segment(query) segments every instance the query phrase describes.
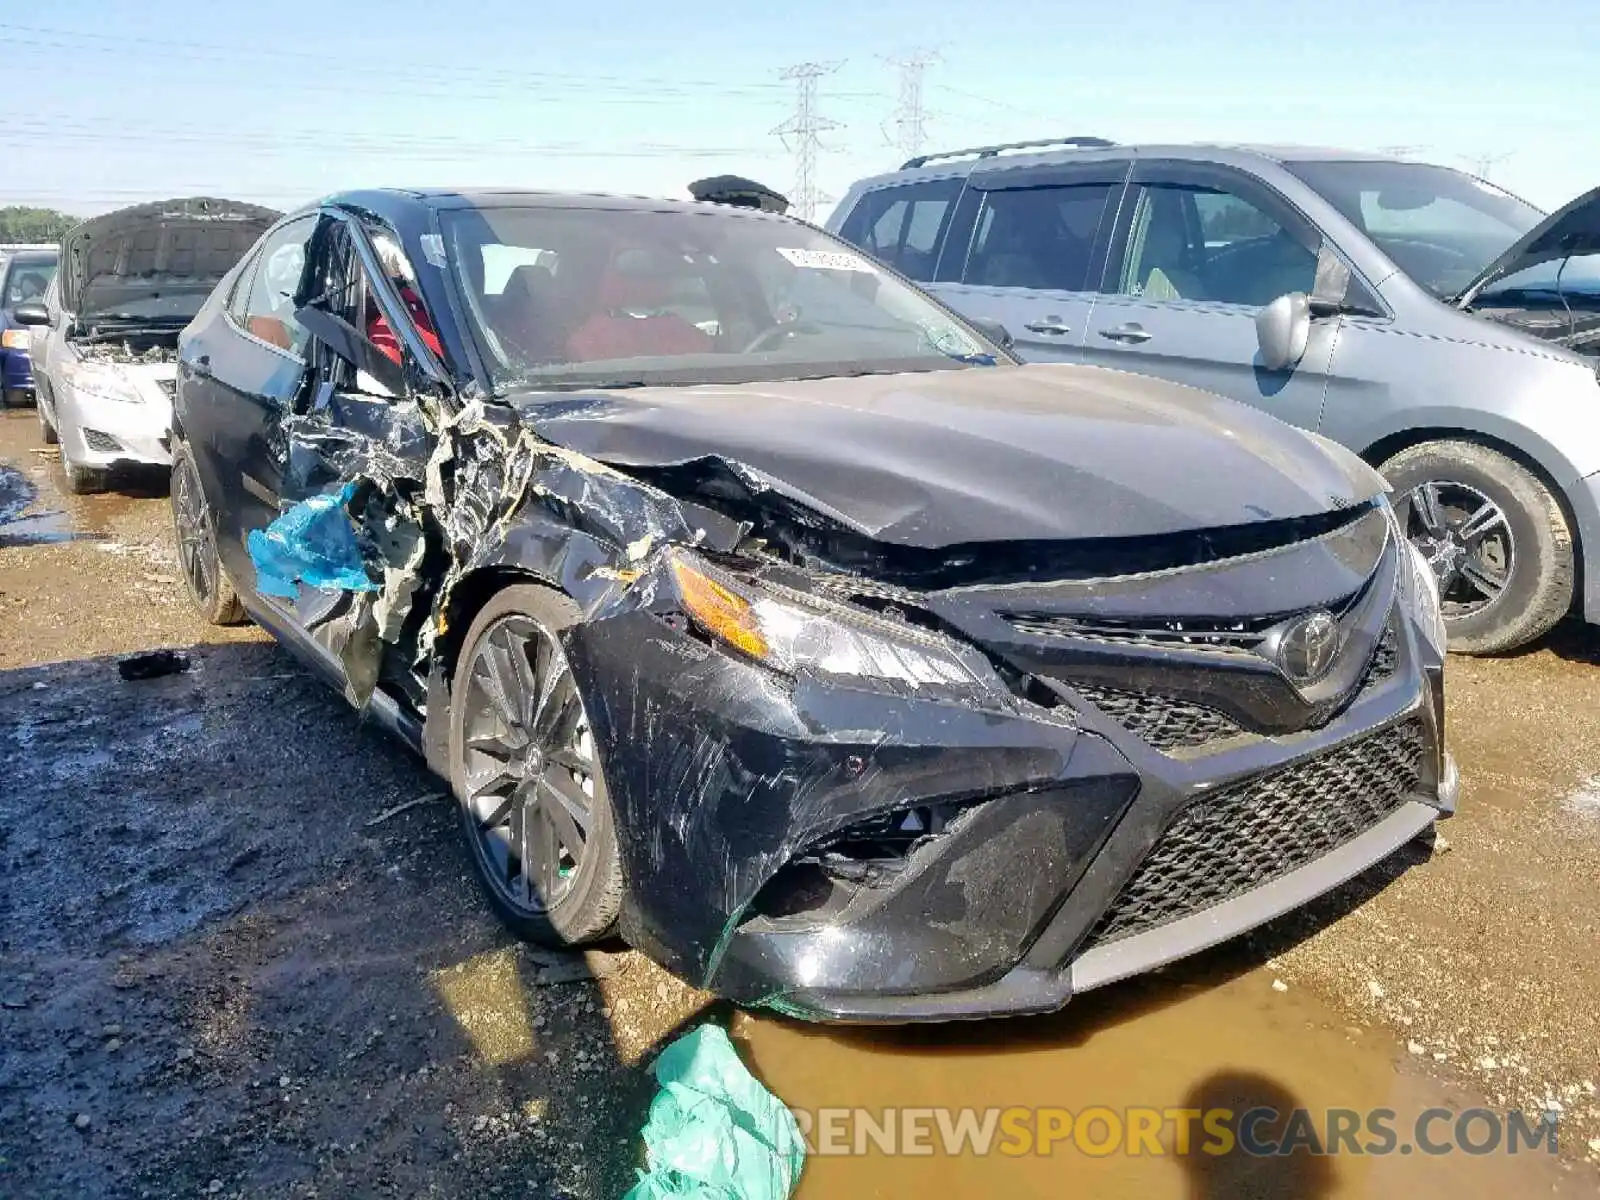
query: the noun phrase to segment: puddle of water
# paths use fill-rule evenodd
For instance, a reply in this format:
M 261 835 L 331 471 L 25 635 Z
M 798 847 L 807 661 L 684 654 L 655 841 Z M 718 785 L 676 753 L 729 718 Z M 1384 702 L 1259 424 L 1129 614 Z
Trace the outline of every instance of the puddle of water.
M 1596 775 L 1584 781 L 1582 785 L 1566 797 L 1564 804 L 1568 811 L 1581 818 L 1600 824 L 1600 775 Z
M 42 505 L 39 488 L 23 473 L 10 465 L 0 462 L 0 546 L 22 546 L 70 541 L 85 535 L 75 528 L 71 515 L 63 509 Z
M 1473 1156 L 1464 1153 L 1263 1157 L 1202 1152 L 1206 1131 L 1197 1123 L 1186 1155 L 1175 1142 L 1175 1124 L 1155 1126 L 1141 1153 L 1126 1152 L 1133 1109 L 1308 1109 L 1323 1147 L 1328 1109 L 1394 1109 L 1397 1146 L 1411 1142 L 1417 1117 L 1428 1109 L 1487 1106 L 1483 1099 L 1431 1080 L 1381 1031 L 1357 1030 L 1300 990 L 1274 992 L 1270 976 L 1252 972 L 1218 984 L 1166 979 L 1142 980 L 1083 997 L 1056 1016 L 914 1029 L 829 1029 L 743 1015 L 734 1027 L 755 1072 L 787 1105 L 811 1114 L 811 1150 L 797 1198 L 916 1197 L 937 1200 L 999 1196 L 1205 1200 L 1212 1197 L 1375 1198 L 1405 1194 L 1410 1199 L 1594 1194 L 1594 1176 L 1560 1165 L 1543 1151 Z M 946 1151 L 937 1111 L 920 1119 L 931 1154 L 885 1154 L 880 1129 L 906 1126 L 906 1109 L 950 1109 L 946 1124 L 956 1124 L 963 1109 L 981 1121 L 986 1110 L 1041 1110 L 1009 1117 L 1025 1135 L 1008 1138 L 1002 1122 L 987 1154 Z M 1096 1108 L 1109 1108 L 1123 1127 L 1122 1138 L 1106 1153 L 1107 1123 L 1093 1122 L 1084 1149 L 1068 1134 L 1043 1155 L 1037 1148 L 1052 1113 Z M 826 1108 L 866 1108 L 871 1124 L 848 1116 L 831 1117 L 834 1154 L 820 1152 Z M 1435 1143 L 1455 1126 L 1453 1116 L 1427 1127 Z M 1269 1122 L 1260 1127 L 1269 1138 L 1284 1131 Z

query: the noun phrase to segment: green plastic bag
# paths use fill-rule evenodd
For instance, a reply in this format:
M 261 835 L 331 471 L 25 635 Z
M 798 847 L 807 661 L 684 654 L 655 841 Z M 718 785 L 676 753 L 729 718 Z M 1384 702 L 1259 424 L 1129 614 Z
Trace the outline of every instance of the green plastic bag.
M 801 1133 L 792 1113 L 746 1069 L 723 1028 L 708 1023 L 682 1036 L 663 1050 L 652 1068 L 660 1089 L 653 1101 L 643 1132 L 649 1166 L 623 1200 L 665 1200 L 687 1197 L 697 1200 L 788 1200 L 799 1178 L 805 1155 Z

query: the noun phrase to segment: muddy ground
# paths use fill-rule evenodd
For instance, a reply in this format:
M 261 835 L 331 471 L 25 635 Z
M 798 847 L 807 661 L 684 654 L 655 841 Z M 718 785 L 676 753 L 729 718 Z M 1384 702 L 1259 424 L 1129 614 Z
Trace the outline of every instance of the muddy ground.
M 619 945 L 587 959 L 593 979 L 509 940 L 480 902 L 440 784 L 252 628 L 212 630 L 190 615 L 175 577 L 161 480 L 126 480 L 119 495 L 64 497 L 54 455 L 41 453 L 31 412 L 0 419 L 0 565 L 0 1196 L 619 1196 L 638 1166 L 650 1053 L 696 1019 L 730 1015 Z M 1407 850 L 1313 908 L 1174 970 L 1077 1002 L 1057 1017 L 907 1034 L 818 1030 L 741 1016 L 733 1025 L 759 1073 L 793 1104 L 1044 1104 L 1170 1103 L 1262 1055 L 1253 1075 L 1329 1104 L 1443 1102 L 1560 1111 L 1561 1161 L 1455 1167 L 1403 1185 L 1418 1194 L 1486 1195 L 1600 1192 L 1600 917 L 1600 637 L 1579 626 L 1514 659 L 1451 662 L 1450 731 L 1465 777 L 1461 815 L 1443 827 L 1448 852 Z M 997 1161 L 929 1176 L 929 1164 L 867 1158 L 813 1163 L 800 1195 L 1215 1194 L 1168 1164 L 1114 1180 L 1104 1162 L 1059 1163 L 1046 1175 Z M 1255 1174 L 1252 1195 L 1389 1194 L 1360 1173 L 1323 1179 Z M 123 681 L 117 657 L 160 645 L 187 650 L 191 669 L 159 679 Z M 1106 1100 L 1132 1079 L 1145 1091 Z

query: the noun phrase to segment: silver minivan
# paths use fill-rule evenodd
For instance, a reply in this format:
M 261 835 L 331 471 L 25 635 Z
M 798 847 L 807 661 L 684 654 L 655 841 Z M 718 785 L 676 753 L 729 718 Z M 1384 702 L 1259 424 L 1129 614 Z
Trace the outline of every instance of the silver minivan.
M 1160 376 L 1240 400 L 1353 448 L 1387 476 L 1409 533 L 1438 573 L 1453 650 L 1482 653 L 1509 650 L 1540 636 L 1569 612 L 1600 621 L 1600 188 L 1550 216 L 1487 181 L 1450 168 L 1360 153 L 1299 148 L 1198 145 L 1119 146 L 1099 138 L 1069 138 L 926 155 L 852 187 L 827 222 L 828 228 L 920 283 L 966 317 L 1004 331 L 1026 360 L 1088 363 Z M 1181 463 L 1174 470 L 1205 472 L 1207 463 Z

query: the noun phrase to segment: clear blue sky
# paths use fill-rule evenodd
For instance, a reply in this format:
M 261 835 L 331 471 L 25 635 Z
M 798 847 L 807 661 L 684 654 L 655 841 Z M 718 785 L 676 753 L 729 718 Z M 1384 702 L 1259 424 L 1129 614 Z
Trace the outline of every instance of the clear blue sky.
M 1493 155 L 1492 178 L 1549 209 L 1600 181 L 1600 44 L 1592 35 L 1596 0 L 1345 0 L 1331 4 L 1278 0 L 1000 1 L 821 0 L 713 5 L 656 0 L 550 3 L 537 0 L 329 0 L 316 4 L 246 4 L 228 0 L 56 0 L 51 6 L 4 0 L 0 4 L 0 76 L 8 113 L 0 123 L 0 203 L 37 203 L 85 214 L 168 195 L 211 193 L 289 206 L 344 187 L 392 184 L 505 185 L 680 195 L 690 179 L 731 170 L 788 190 L 794 163 L 770 131 L 793 111 L 793 87 L 777 80 L 782 67 L 805 60 L 842 63 L 820 86 L 821 113 L 844 126 L 826 135 L 819 182 L 836 196 L 855 178 L 898 162 L 884 132 L 897 100 L 894 58 L 925 49 L 941 55 L 926 77 L 929 147 L 1088 132 L 1119 139 L 1288 141 L 1372 148 L 1407 146 L 1440 163 Z

